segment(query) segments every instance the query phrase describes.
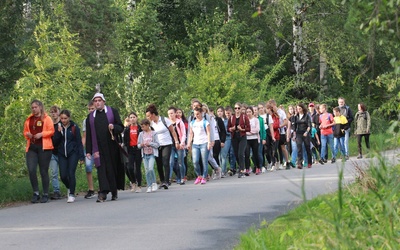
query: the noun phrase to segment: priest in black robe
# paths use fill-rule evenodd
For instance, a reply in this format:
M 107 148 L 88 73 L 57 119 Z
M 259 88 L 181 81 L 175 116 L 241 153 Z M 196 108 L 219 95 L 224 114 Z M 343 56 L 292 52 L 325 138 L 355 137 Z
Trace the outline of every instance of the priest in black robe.
M 124 128 L 117 110 L 109 106 L 105 106 L 105 100 L 104 95 L 100 93 L 96 93 L 92 99 L 96 109 L 87 116 L 86 123 L 86 149 L 88 160 L 93 157 L 97 170 L 99 186 L 99 190 L 97 202 L 105 202 L 110 191 L 112 195 L 112 200 L 118 200 L 118 189 L 124 190 L 125 180 L 125 176 L 124 167 L 120 157 L 120 148 L 117 139 L 118 135 L 122 133 Z

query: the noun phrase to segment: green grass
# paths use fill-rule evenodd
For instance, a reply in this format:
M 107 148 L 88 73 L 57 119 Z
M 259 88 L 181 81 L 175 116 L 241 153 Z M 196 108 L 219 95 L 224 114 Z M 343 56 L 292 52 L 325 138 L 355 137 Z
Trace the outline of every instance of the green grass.
M 366 170 L 356 166 L 357 174 L 355 182 L 349 185 L 343 185 L 340 180 L 339 189 L 336 193 L 320 196 L 310 201 L 305 202 L 293 210 L 270 223 L 263 221 L 259 227 L 253 227 L 247 233 L 242 235 L 239 244 L 234 249 L 358 249 L 400 249 L 400 165 L 389 168 L 382 157 L 378 156 L 379 163 Z

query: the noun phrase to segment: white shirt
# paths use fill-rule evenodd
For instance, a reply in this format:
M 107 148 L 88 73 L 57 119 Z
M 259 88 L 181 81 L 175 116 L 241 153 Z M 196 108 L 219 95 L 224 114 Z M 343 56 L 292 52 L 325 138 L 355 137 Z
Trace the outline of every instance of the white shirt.
M 193 144 L 198 145 L 208 143 L 208 138 L 206 128 L 208 127 L 206 126 L 210 124 L 206 119 L 204 124 L 204 117 L 201 121 L 193 120 L 195 121 L 190 123 L 192 124 L 190 125 L 193 132 Z
M 250 122 L 250 132 L 247 132 L 246 134 L 247 140 L 258 139 L 259 139 L 259 135 L 260 127 L 258 118 L 253 117 L 253 118 L 249 120 Z
M 269 124 L 270 126 L 270 124 L 272 125 L 273 124 L 273 120 L 271 115 L 268 116 L 269 117 L 268 120 L 268 124 L 266 120 L 267 119 L 267 114 L 264 114 L 260 115 L 263 119 L 265 126 L 265 128 L 266 130 L 270 128 L 266 125 Z
M 287 119 L 287 117 L 285 111 L 281 109 L 277 109 L 277 112 L 279 116 L 280 126 L 283 125 L 285 119 Z M 285 129 L 285 127 L 281 127 L 283 128 L 279 128 L 280 134 L 286 134 Z
M 151 125 L 156 133 L 160 146 L 172 145 L 172 139 L 168 128 L 172 123 L 168 118 L 164 118 L 167 125 L 167 128 L 164 124 L 161 119 L 161 116 L 159 116 L 159 119 L 157 123 L 151 121 Z

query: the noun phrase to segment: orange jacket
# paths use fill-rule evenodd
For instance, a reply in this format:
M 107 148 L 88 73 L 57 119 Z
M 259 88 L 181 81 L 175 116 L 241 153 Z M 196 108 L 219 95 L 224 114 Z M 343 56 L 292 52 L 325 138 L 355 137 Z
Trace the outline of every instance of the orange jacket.
M 52 120 L 45 112 L 43 119 L 43 125 L 42 138 L 43 150 L 49 150 L 53 149 L 52 137 L 54 133 L 54 125 Z M 26 152 L 28 152 L 30 145 L 30 141 L 29 137 L 27 137 L 26 133 L 30 132 L 29 127 L 29 122 L 30 118 L 34 115 L 31 114 L 26 120 L 24 124 L 24 129 L 23 134 L 27 141 L 26 148 Z

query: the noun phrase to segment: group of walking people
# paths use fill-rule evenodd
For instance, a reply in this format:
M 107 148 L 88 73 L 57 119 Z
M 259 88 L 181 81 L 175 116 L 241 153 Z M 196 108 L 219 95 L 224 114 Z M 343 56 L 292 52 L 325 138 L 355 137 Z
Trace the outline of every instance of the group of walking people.
M 56 106 L 50 107 L 50 117 L 45 113 L 43 104 L 38 100 L 31 101 L 31 114 L 24 123 L 24 135 L 27 141 L 26 150 L 26 161 L 33 190 L 32 203 L 46 203 L 49 199 L 49 166 L 52 174 L 53 195 L 50 199 L 58 199 L 62 197 L 58 182 L 58 170 L 62 182 L 68 190 L 67 202 L 72 204 L 75 200 L 76 179 L 75 175 L 78 161 L 85 162 L 88 185 L 88 191 L 84 198 L 95 198 L 92 174 L 93 165 L 96 167 L 99 186 L 97 202 L 107 201 L 107 195 L 111 192 L 111 200 L 118 200 L 118 190 L 125 189 L 125 175 L 129 178 L 131 191 L 137 193 L 142 192 L 142 162 L 145 170 L 147 194 L 161 189 L 169 189 L 174 172 L 177 184 L 184 185 L 188 180 L 188 156 L 191 155 L 195 174 L 194 185 L 204 185 L 211 179 L 218 179 L 230 175 L 242 178 L 253 173 L 257 175 L 267 171 L 306 167 L 311 168 L 313 163 L 328 163 L 328 145 L 331 151 L 331 163 L 335 162 L 340 150 L 343 161 L 349 158 L 348 142 L 350 134 L 351 122 L 355 122 L 355 133 L 357 137 L 359 152 L 358 158 L 362 158 L 361 138 L 364 137 L 368 149 L 371 119 L 364 103 L 358 104 L 358 112 L 354 115 L 343 98 L 338 98 L 338 106 L 333 109 L 333 114 L 329 113 L 326 104 L 316 105 L 310 102 L 308 106 L 300 103 L 295 106 L 289 106 L 287 111 L 273 100 L 252 106 L 237 102 L 233 107 L 218 107 L 215 112 L 196 98 L 191 101 L 191 112 L 186 119 L 183 110 L 175 107 L 168 107 L 168 118 L 160 115 L 155 104 L 150 104 L 145 111 L 146 118 L 140 120 L 136 112 L 131 112 L 122 124 L 118 110 L 106 105 L 104 94 L 96 93 L 88 106 L 89 113 L 82 125 L 83 137 L 78 125 L 71 120 L 71 111 L 61 110 Z M 38 164 L 42 181 L 43 192 L 40 196 L 36 171 Z M 158 186 L 154 166 L 156 165 L 160 184 Z M 212 171 L 209 176 L 209 165 Z

